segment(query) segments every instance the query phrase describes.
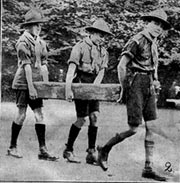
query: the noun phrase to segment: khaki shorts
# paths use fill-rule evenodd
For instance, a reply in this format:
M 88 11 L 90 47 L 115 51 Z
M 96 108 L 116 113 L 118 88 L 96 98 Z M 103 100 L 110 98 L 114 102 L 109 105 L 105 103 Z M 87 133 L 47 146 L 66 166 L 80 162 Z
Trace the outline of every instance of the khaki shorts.
M 77 117 L 84 117 L 88 116 L 93 112 L 97 112 L 95 111 L 99 112 L 99 101 L 95 100 L 76 100 L 78 99 L 74 100 L 75 104 L 75 106 Z
M 126 102 L 128 119 L 128 124 L 132 126 L 137 126 L 140 124 L 142 124 L 142 119 L 144 119 L 144 121 L 148 121 L 155 120 L 157 117 L 156 97 L 155 92 L 150 92 L 150 77 L 149 75 L 141 74 L 136 74 L 134 77 L 133 81 L 131 84 L 127 84 L 126 98 Z
M 16 92 L 16 103 L 17 107 L 27 107 L 29 105 L 32 110 L 43 107 L 43 100 L 39 98 L 35 99 L 36 100 L 32 100 L 29 98 L 29 94 L 28 90 L 15 90 Z

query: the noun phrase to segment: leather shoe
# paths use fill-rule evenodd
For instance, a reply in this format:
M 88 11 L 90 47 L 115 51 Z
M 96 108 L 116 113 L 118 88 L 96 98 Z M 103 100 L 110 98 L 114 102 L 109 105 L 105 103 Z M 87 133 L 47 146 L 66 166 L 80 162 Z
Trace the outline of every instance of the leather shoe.
M 17 158 L 21 158 L 24 157 L 20 154 L 19 153 L 16 147 L 12 147 L 14 148 L 9 148 L 7 151 L 7 155 L 10 156 Z
M 142 177 L 156 180 L 157 181 L 167 181 L 167 178 L 157 174 L 157 173 L 151 170 L 146 170 L 144 169 L 142 173 Z
M 60 158 L 53 156 L 49 154 L 46 147 L 41 147 L 39 152 L 38 157 L 40 160 L 54 161 L 58 161 L 56 160 Z
M 81 161 L 76 157 L 75 156 L 72 151 L 69 151 L 65 149 L 63 153 L 63 157 L 65 160 L 66 158 L 68 162 L 75 163 L 81 163 Z
M 86 153 L 87 151 L 88 153 L 86 157 L 86 163 L 91 164 L 97 164 L 97 159 L 95 155 L 95 149 L 87 149 Z
M 105 171 L 108 169 L 107 158 L 108 160 L 108 153 L 104 151 L 103 152 L 103 148 L 99 146 L 97 147 L 98 153 L 98 157 L 97 162 L 101 168 Z

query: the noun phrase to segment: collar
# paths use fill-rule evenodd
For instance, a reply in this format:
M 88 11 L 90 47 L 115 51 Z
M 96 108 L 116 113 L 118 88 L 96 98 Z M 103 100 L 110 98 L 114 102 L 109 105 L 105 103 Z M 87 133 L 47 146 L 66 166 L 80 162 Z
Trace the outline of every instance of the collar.
M 145 36 L 149 41 L 153 43 L 155 39 L 153 39 L 149 31 L 145 29 L 145 30 L 140 33 L 141 34 Z
M 34 45 L 35 43 L 34 44 L 35 40 L 34 37 L 31 35 L 33 34 L 31 34 L 27 31 L 25 29 L 24 34 L 24 35 L 31 43 L 32 44 Z
M 92 47 L 92 46 L 96 46 L 92 41 L 90 38 L 91 37 L 86 37 L 84 40 L 88 45 Z

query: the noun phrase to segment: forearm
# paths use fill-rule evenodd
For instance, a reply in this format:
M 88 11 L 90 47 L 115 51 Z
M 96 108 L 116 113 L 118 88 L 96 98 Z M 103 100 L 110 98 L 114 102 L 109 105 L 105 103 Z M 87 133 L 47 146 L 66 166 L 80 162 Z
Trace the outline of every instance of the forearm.
M 118 78 L 121 86 L 123 87 L 124 86 L 124 82 L 126 75 L 126 66 L 127 64 L 130 60 L 130 58 L 126 56 L 122 56 L 122 57 L 118 65 L 118 69 L 117 67 L 118 73 Z
M 118 76 L 119 82 L 122 87 L 124 86 L 124 82 L 126 75 L 126 69 L 124 69 L 124 68 L 120 66 L 120 63 L 118 66 Z
M 94 81 L 94 84 L 100 84 L 102 82 L 104 75 L 104 73 L 105 69 L 102 69 L 98 74 Z
M 67 74 L 66 77 L 66 90 L 69 89 L 71 89 L 71 85 L 73 80 L 76 68 L 76 65 L 73 63 L 71 63 L 68 68 Z

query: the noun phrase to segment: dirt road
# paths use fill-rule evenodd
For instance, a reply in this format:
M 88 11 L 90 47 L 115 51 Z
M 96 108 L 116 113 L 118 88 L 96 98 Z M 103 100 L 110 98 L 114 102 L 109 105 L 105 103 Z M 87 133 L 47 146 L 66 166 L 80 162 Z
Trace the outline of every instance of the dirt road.
M 45 100 L 44 107 L 45 118 L 47 119 L 47 147 L 51 153 L 59 157 L 59 162 L 51 162 L 38 160 L 37 156 L 38 152 L 38 145 L 34 127 L 35 122 L 32 111 L 28 109 L 26 121 L 20 133 L 18 144 L 19 149 L 23 155 L 23 159 L 16 159 L 12 157 L 6 156 L 6 152 L 9 145 L 10 137 L 11 124 L 16 114 L 16 107 L 14 103 L 2 103 L 1 107 L 0 148 L 0 181 L 54 181 L 75 181 L 79 182 L 84 181 L 97 182 L 109 182 L 116 181 L 120 182 L 125 181 L 142 181 L 146 182 L 151 180 L 145 179 L 140 176 L 144 165 L 144 125 L 141 125 L 138 132 L 134 137 L 127 139 L 113 148 L 109 157 L 109 170 L 106 172 L 102 171 L 100 167 L 86 164 L 85 160 L 87 144 L 87 139 L 88 119 L 85 126 L 83 127 L 75 144 L 75 154 L 82 160 L 81 164 L 72 164 L 67 162 L 62 158 L 62 154 L 68 135 L 68 133 L 71 123 L 75 121 L 75 112 L 73 103 L 69 103 L 65 101 Z M 178 131 L 178 126 L 180 126 L 180 111 L 176 110 L 167 110 L 161 109 L 159 112 L 159 118 L 157 121 L 161 127 L 165 130 L 170 139 L 174 138 L 174 143 L 156 134 L 156 145 L 154 153 L 154 166 L 160 172 L 169 177 L 169 181 L 180 182 L 178 175 L 174 176 L 173 172 L 180 171 L 180 161 L 178 151 L 180 140 L 180 131 Z M 101 111 L 99 119 L 99 131 L 97 140 L 97 144 L 102 145 L 117 132 L 123 131 L 127 128 L 126 109 L 124 105 L 122 105 L 111 103 L 101 103 Z M 172 172 L 165 171 L 167 165 L 167 161 L 171 163 Z

